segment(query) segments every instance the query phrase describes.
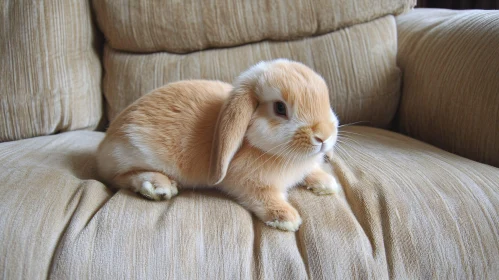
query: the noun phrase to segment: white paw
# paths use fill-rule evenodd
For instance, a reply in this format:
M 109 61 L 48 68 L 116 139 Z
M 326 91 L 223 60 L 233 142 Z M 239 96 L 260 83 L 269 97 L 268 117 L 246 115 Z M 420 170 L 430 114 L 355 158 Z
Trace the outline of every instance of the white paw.
M 339 192 L 340 188 L 339 184 L 333 176 L 329 176 L 328 179 L 320 182 L 316 182 L 315 184 L 309 185 L 308 184 L 307 189 L 311 190 L 317 195 L 326 195 L 335 194 Z
M 144 181 L 140 190 L 139 193 L 148 198 L 154 200 L 158 200 L 156 201 L 162 200 L 169 199 L 178 194 L 178 191 L 176 182 L 172 181 L 171 180 L 171 184 L 165 185 L 167 184 L 160 185 L 154 184 L 154 185 L 149 181 Z
M 265 222 L 266 225 L 275 228 L 286 231 L 290 231 L 294 232 L 297 231 L 302 223 L 302 221 L 301 217 L 298 217 L 298 218 L 292 221 L 281 220 L 277 220 L 269 221 Z

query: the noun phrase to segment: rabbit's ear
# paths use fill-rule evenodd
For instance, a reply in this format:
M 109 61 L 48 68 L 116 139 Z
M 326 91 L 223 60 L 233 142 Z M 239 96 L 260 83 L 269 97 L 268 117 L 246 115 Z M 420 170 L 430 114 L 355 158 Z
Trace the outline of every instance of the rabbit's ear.
M 225 103 L 219 115 L 213 138 L 213 142 L 211 152 L 209 178 L 210 184 L 215 185 L 221 182 L 225 177 L 230 162 L 242 143 L 248 126 L 254 112 L 258 104 L 257 99 L 252 87 L 239 87 L 234 90 L 229 98 Z

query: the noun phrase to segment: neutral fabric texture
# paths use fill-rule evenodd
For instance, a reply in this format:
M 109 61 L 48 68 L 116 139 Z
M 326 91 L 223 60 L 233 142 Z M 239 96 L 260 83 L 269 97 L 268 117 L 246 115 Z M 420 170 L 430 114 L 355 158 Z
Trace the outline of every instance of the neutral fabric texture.
M 395 21 L 392 15 L 377 20 L 332 33 L 308 39 L 285 42 L 264 42 L 231 48 L 210 50 L 184 55 L 165 53 L 147 54 L 134 54 L 118 52 L 106 46 L 104 54 L 104 65 L 106 73 L 104 79 L 104 88 L 108 109 L 108 117 L 111 121 L 127 106 L 140 97 L 154 89 L 170 82 L 188 79 L 216 79 L 231 83 L 238 74 L 260 61 L 284 57 L 305 63 L 324 77 L 330 90 L 331 105 L 338 115 L 341 123 L 349 123 L 359 121 L 369 121 L 373 125 L 383 127 L 387 126 L 395 114 L 398 105 L 401 73 L 396 65 L 396 55 L 397 51 Z
M 261 279 L 367 279 L 428 279 L 492 279 L 499 274 L 499 169 L 463 158 L 395 133 L 367 127 L 346 127 L 332 165 L 343 189 L 337 196 L 317 196 L 305 189 L 293 189 L 289 199 L 301 214 L 304 222 L 297 234 L 269 228 L 228 197 L 216 191 L 184 190 L 171 201 L 153 202 L 126 191 L 111 192 L 95 179 L 95 161 L 92 155 L 104 134 L 97 132 L 73 132 L 0 144 L 0 185 L 0 251 L 2 258 L 0 265 L 4 278 L 101 279 Z
M 60 248 L 61 238 L 83 230 L 101 206 L 111 197 L 112 193 L 102 184 L 92 178 L 96 172 L 94 155 L 100 140 L 104 137 L 104 133 L 98 132 L 79 131 L 2 143 L 0 143 L 0 216 L 0 271 L 3 279 L 47 279 L 53 263 L 59 261 L 56 253 Z M 80 249 L 86 251 L 92 249 L 89 247 Z
M 90 1 L 46 0 L 42 1 L 20 0 L 3 0 L 0 5 L 0 142 L 50 134 L 58 132 L 79 129 L 94 129 L 102 117 L 101 66 L 96 48 L 96 33 L 92 24 Z
M 177 53 L 183 53 L 217 47 L 226 47 L 264 40 L 285 40 L 327 33 L 341 28 L 368 21 L 390 14 L 400 14 L 415 5 L 416 0 L 369 0 L 353 1 L 331 0 L 260 0 L 256 1 L 232 0 L 163 1 L 135 0 L 120 1 L 110 0 L 94 0 L 93 2 L 99 24 L 112 48 L 123 51 L 142 52 L 167 51 Z
M 458 11 L 431 9 L 418 9 L 412 12 L 397 18 L 399 45 L 398 62 L 404 74 L 399 126 L 402 132 L 462 156 L 499 167 L 499 11 Z

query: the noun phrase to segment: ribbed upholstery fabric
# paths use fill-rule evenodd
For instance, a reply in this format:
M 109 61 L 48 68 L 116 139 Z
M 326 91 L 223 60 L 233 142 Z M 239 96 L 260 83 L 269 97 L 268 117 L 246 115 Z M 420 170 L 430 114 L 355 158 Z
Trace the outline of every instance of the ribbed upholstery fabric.
M 230 47 L 263 40 L 286 40 L 323 34 L 342 28 L 365 22 L 391 14 L 400 14 L 415 5 L 416 0 L 361 0 L 353 1 L 331 0 L 258 0 L 254 1 L 236 0 L 205 0 L 171 1 L 128 0 L 124 1 L 104 0 L 94 0 L 93 2 L 99 24 L 112 48 L 118 50 L 141 53 L 145 52 L 166 51 L 176 53 L 183 53 L 217 47 Z
M 412 12 L 397 18 L 399 45 L 398 62 L 404 73 L 403 93 L 400 108 L 399 128 L 406 134 L 468 158 L 499 167 L 499 11 L 459 11 L 432 9 L 418 9 Z
M 61 238 L 66 234 L 72 235 L 75 231 L 82 231 L 100 207 L 111 197 L 112 193 L 101 183 L 93 179 L 96 173 L 94 155 L 98 144 L 105 134 L 101 132 L 77 131 L 22 140 L 0 143 L 0 251 L 1 259 L 0 263 L 1 279 L 47 279 L 54 262 L 65 262 L 55 254 L 60 248 Z M 94 250 L 89 246 L 75 253 L 79 254 Z
M 104 66 L 106 71 L 103 88 L 108 105 L 108 116 L 110 120 L 114 119 L 123 109 L 141 96 L 158 87 L 170 82 L 188 79 L 216 79 L 231 83 L 236 76 L 259 61 L 284 57 L 305 63 L 324 77 L 330 89 L 331 105 L 338 115 L 342 123 L 349 123 L 357 121 L 369 121 L 372 125 L 384 127 L 391 121 L 397 109 L 400 91 L 400 80 L 401 74 L 396 64 L 396 55 L 397 51 L 395 21 L 393 16 L 387 16 L 374 21 L 317 37 L 287 42 L 263 42 L 232 48 L 208 50 L 184 55 L 172 54 L 166 52 L 151 54 L 134 54 L 119 52 L 107 47 L 104 54 Z
M 153 202 L 126 191 L 111 192 L 95 179 L 95 161 L 92 156 L 104 134 L 97 132 L 73 132 L 0 144 L 0 188 L 0 270 L 4 279 L 91 279 L 306 279 L 428 279 L 492 279 L 499 274 L 499 169 L 457 156 L 399 134 L 367 127 L 348 127 L 341 130 L 342 137 L 333 161 L 334 171 L 342 186 L 342 191 L 337 196 L 317 196 L 304 189 L 293 189 L 290 194 L 290 201 L 300 212 L 304 222 L 298 233 L 284 232 L 267 227 L 227 196 L 215 191 L 184 190 L 171 201 Z
M 45 0 L 41 1 L 21 0 L 3 0 L 0 4 L 0 142 L 50 134 L 58 132 L 79 129 L 92 129 L 97 126 L 103 115 L 101 84 L 101 66 L 95 46 L 97 37 L 92 25 L 91 7 L 89 1 Z

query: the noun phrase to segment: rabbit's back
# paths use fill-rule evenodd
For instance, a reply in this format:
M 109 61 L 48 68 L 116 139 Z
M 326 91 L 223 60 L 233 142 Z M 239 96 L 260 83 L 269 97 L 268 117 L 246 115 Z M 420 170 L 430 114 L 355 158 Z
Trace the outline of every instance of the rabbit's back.
M 213 135 L 219 112 L 233 87 L 229 84 L 215 81 L 194 80 L 172 83 L 157 89 L 139 99 L 125 110 L 111 123 L 106 136 L 99 150 L 99 156 L 103 166 L 99 168 L 108 178 L 114 174 L 129 172 L 136 170 L 154 170 L 172 175 L 179 183 L 192 186 L 205 185 L 207 181 Z

